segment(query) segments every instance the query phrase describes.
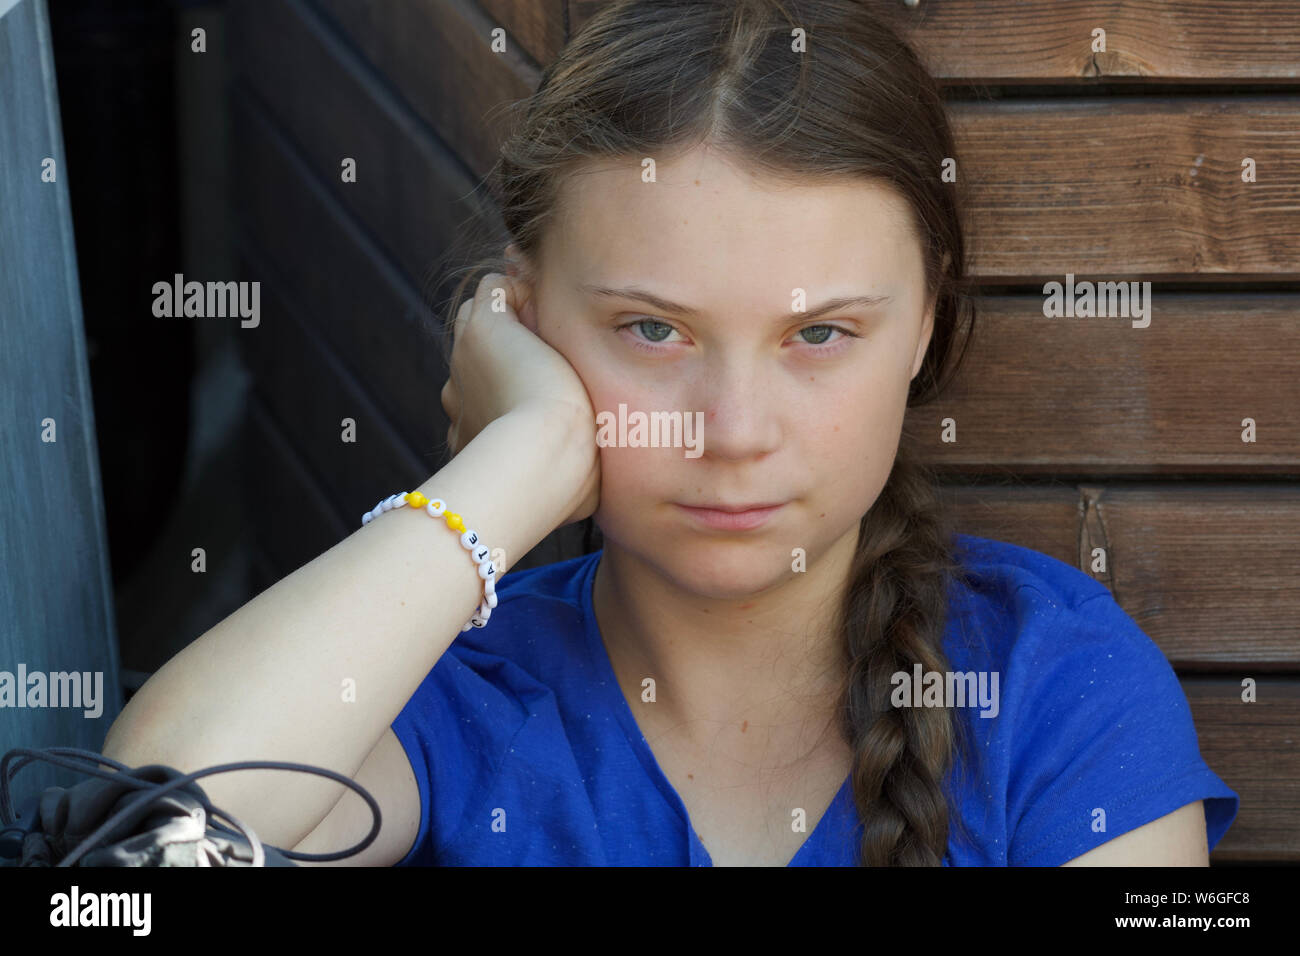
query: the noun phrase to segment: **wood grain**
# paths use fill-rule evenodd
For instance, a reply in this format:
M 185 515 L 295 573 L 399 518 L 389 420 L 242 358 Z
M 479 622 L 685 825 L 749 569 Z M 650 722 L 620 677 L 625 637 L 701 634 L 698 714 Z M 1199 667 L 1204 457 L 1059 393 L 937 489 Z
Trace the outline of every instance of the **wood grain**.
M 983 296 L 976 301 L 975 335 L 950 386 L 936 401 L 907 410 L 906 427 L 929 462 L 946 474 L 1181 474 L 1266 475 L 1300 474 L 1300 375 L 1295 374 L 1300 350 L 1300 297 L 1289 294 L 1190 294 L 1161 292 L 1152 286 L 1150 325 L 1139 329 L 1125 317 L 1044 317 L 1044 296 Z M 954 421 L 956 442 L 943 441 L 945 419 Z M 1245 419 L 1254 421 L 1254 442 L 1243 441 Z
M 1300 7 L 1288 0 L 1253 0 L 1249 3 L 1226 3 L 1219 0 L 1128 0 L 1121 4 L 1095 0 L 923 0 L 911 10 L 898 0 L 863 0 L 871 8 L 903 28 L 934 75 L 950 82 L 1013 83 L 1017 82 L 1095 84 L 1111 81 L 1156 80 L 1186 82 L 1222 81 L 1300 83 L 1300 59 L 1296 52 L 1300 29 Z M 571 32 L 575 33 L 611 0 L 569 0 Z M 1106 51 L 1093 53 L 1093 29 L 1106 30 Z
M 1213 672 L 1246 666 L 1257 672 L 1300 671 L 1300 499 L 1300 489 L 1293 484 L 1108 484 L 1093 482 L 1080 488 L 1061 481 L 1042 486 L 994 485 L 946 485 L 943 493 L 957 531 L 1031 548 L 1090 574 L 1107 586 L 1120 604 L 1181 672 Z M 1093 546 L 1106 550 L 1107 574 L 1091 571 Z M 1082 567 L 1079 557 L 1081 525 L 1092 528 Z
M 1259 680 L 1256 685 L 1256 703 L 1243 703 L 1241 677 L 1252 676 L 1247 672 L 1231 680 L 1205 679 L 1183 681 L 1197 730 L 1202 758 L 1240 797 L 1239 813 L 1211 857 L 1213 863 L 1300 862 L 1300 774 L 1300 683 L 1293 679 Z

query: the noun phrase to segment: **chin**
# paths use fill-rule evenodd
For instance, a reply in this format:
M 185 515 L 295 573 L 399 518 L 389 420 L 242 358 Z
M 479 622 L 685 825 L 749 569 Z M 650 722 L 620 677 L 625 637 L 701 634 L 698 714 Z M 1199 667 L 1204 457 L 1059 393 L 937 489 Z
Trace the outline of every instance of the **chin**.
M 702 540 L 684 543 L 679 550 L 660 555 L 647 555 L 648 559 L 660 567 L 662 572 L 684 589 L 713 600 L 741 600 L 781 584 L 793 574 L 790 567 L 789 548 L 774 542 L 772 538 L 761 539 L 757 536 L 747 540 L 739 536 L 726 541 L 709 542 Z

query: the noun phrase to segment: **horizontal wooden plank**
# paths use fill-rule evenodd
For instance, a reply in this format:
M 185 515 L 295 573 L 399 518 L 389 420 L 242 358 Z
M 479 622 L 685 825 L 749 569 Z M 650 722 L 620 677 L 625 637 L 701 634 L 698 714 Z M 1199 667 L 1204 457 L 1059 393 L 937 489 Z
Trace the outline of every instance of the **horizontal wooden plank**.
M 1242 702 L 1242 678 L 1255 676 L 1247 670 L 1230 680 L 1200 679 L 1182 681 L 1197 729 L 1202 759 L 1240 796 L 1239 814 L 1212 855 L 1213 863 L 1300 862 L 1300 683 L 1293 679 L 1257 679 L 1254 703 Z
M 362 384 L 383 415 L 434 471 L 448 426 L 439 396 L 447 375 L 442 353 L 431 331 L 428 306 L 400 272 L 319 183 L 288 142 L 265 117 L 251 95 L 238 94 L 231 99 L 232 140 L 240 158 L 242 188 L 235 191 L 240 227 L 271 258 L 277 281 L 285 284 L 284 298 L 295 303 L 310 320 L 314 333 L 326 343 Z M 256 336 L 257 328 L 240 331 Z
M 971 272 L 985 280 L 1065 281 L 1066 273 L 1097 280 L 1222 278 L 1300 280 L 1300 155 L 1300 101 L 1286 97 L 1180 98 L 1112 98 L 955 103 L 952 113 L 961 161 L 956 176 L 967 185 L 968 219 L 973 241 Z M 1257 182 L 1242 182 L 1245 159 L 1254 160 Z
M 1300 485 L 1279 483 L 1209 484 L 1200 483 L 1083 485 L 1082 489 L 1063 483 L 1039 486 L 943 484 L 942 491 L 956 531 L 1028 547 L 1086 571 L 1107 586 L 1123 608 L 1181 672 L 1220 672 L 1246 666 L 1251 673 L 1300 670 L 1300 565 Z M 1106 549 L 1106 574 L 1091 572 L 1092 548 Z
M 946 0 L 900 11 L 919 52 L 933 74 L 947 82 L 1015 83 L 1020 82 L 1069 82 L 1093 84 L 1117 81 L 1300 83 L 1300 59 L 1296 53 L 1300 27 L 1300 7 L 1289 0 L 1254 0 L 1250 3 L 1224 3 L 1199 0 L 1130 0 L 1122 4 L 1093 0 Z M 1105 50 L 1094 52 L 1095 29 L 1105 30 Z
M 1300 58 L 1296 53 L 1300 29 L 1300 6 L 1290 0 L 1253 0 L 1249 3 L 1213 2 L 1209 0 L 1128 0 L 1120 5 L 1102 0 L 949 0 L 922 2 L 910 9 L 899 0 L 862 0 L 869 7 L 903 28 L 934 75 L 948 82 L 1014 83 L 1019 82 L 1100 82 L 1137 79 L 1176 82 L 1242 81 L 1284 83 L 1300 82 Z M 612 0 L 569 0 L 572 29 L 575 33 Z M 1093 30 L 1105 29 L 1105 51 L 1093 53 Z
M 474 183 L 456 158 L 335 31 L 312 5 L 299 0 L 253 5 L 243 0 L 231 6 L 229 44 L 237 73 L 256 94 L 287 138 L 293 141 L 323 189 L 366 226 L 377 245 L 398 262 L 415 287 L 424 289 L 434 263 L 445 251 L 468 216 L 495 216 L 495 208 L 473 193 Z M 355 181 L 343 182 L 341 164 L 345 157 L 356 160 Z
M 977 303 L 976 331 L 960 369 L 939 400 L 907 410 L 906 427 L 927 461 L 944 473 L 1214 474 L 1300 474 L 1300 376 L 1296 372 L 1300 346 L 1300 296 L 1236 293 L 1194 295 L 1164 292 L 1152 287 L 1148 326 L 1138 327 L 1127 317 L 1045 317 L 1045 295 L 981 297 Z M 1254 421 L 1254 442 L 1243 442 L 1246 418 Z M 955 441 L 944 441 L 944 421 L 955 422 Z
M 493 165 L 504 128 L 504 106 L 533 92 L 540 80 L 540 71 L 510 43 L 502 53 L 492 52 L 492 30 L 500 26 L 482 12 L 473 0 L 448 0 L 380 5 L 356 3 L 352 0 L 315 0 L 341 30 L 400 92 L 423 119 L 462 156 L 475 175 L 481 176 Z

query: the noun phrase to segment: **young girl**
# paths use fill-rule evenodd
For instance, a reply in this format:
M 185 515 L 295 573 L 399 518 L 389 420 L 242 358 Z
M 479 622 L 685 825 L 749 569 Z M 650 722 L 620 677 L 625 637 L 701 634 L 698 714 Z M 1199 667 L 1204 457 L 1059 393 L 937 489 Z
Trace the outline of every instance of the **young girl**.
M 502 152 L 498 193 L 510 244 L 455 314 L 450 379 L 442 393 L 453 459 L 408 496 L 379 507 L 354 534 L 260 595 L 174 658 L 140 690 L 111 730 L 103 752 L 130 764 L 161 762 L 187 770 L 238 759 L 282 759 L 324 766 L 351 776 L 377 798 L 384 816 L 379 838 L 343 864 L 984 865 L 1203 864 L 1236 813 L 1237 797 L 1202 761 L 1187 702 L 1165 657 L 1094 579 L 1033 550 L 945 531 L 930 477 L 908 457 L 904 411 L 931 398 L 955 370 L 970 308 L 955 184 L 942 175 L 957 153 L 937 88 L 907 44 L 852 0 L 790 3 L 647 0 L 605 7 L 549 68 Z M 342 786 L 307 775 L 252 770 L 203 780 L 212 798 L 274 845 L 323 854 L 355 844 L 371 829 L 370 809 Z M 601 551 L 496 578 L 557 527 L 591 516 L 604 536 Z

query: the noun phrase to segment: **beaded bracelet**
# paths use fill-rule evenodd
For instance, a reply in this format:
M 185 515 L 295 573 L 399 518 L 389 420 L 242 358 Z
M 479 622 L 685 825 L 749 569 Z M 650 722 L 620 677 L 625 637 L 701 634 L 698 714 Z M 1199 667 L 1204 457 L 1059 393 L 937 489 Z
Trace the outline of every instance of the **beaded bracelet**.
M 492 609 L 496 607 L 495 579 L 498 572 L 490 558 L 490 550 L 482 544 L 476 531 L 466 528 L 460 515 L 447 510 L 446 503 L 439 499 L 428 500 L 421 492 L 396 493 L 383 500 L 370 512 L 364 514 L 362 520 L 363 527 L 384 512 L 410 504 L 414 508 L 423 508 L 433 518 L 444 517 L 449 528 L 460 533 L 460 543 L 470 554 L 471 559 L 477 566 L 478 574 L 483 581 L 485 598 L 467 624 L 461 628 L 462 633 L 474 627 L 483 627 L 487 623 Z

